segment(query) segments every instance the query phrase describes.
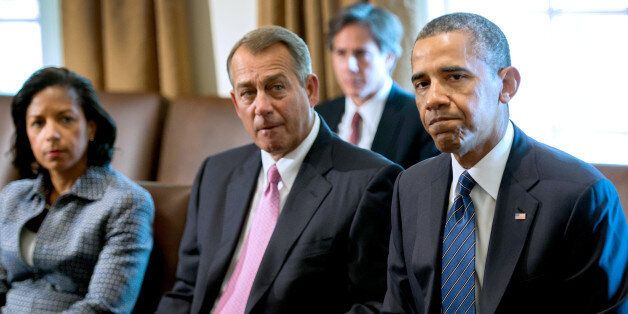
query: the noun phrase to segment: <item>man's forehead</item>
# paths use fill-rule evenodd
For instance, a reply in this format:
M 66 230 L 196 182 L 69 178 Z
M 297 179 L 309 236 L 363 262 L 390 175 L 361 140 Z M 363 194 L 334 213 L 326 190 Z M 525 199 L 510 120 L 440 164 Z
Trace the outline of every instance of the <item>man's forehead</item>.
M 417 50 L 425 51 L 429 51 L 446 49 L 450 50 L 469 49 L 472 45 L 472 36 L 468 32 L 460 31 L 455 31 L 451 32 L 443 32 L 419 39 L 415 43 L 413 49 L 413 56 Z
M 475 52 L 467 37 L 461 33 L 442 33 L 440 34 L 420 39 L 416 42 L 413 48 L 411 62 L 412 60 L 413 67 L 417 61 L 434 60 L 440 60 L 454 58 L 470 59 L 476 57 Z

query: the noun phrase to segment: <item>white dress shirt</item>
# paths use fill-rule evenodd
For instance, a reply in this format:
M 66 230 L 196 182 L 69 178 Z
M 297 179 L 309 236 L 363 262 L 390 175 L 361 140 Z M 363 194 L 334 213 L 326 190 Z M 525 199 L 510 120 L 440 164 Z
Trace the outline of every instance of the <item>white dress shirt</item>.
M 387 100 L 392 86 L 392 80 L 390 77 L 385 80 L 383 87 L 370 99 L 358 107 L 349 96 L 345 97 L 345 108 L 344 113 L 338 128 L 338 133 L 339 137 L 348 142 L 352 132 L 351 123 L 354 115 L 357 111 L 362 119 L 360 137 L 357 146 L 370 150 Z
M 495 147 L 475 165 L 469 169 L 464 169 L 452 155 L 452 181 L 450 189 L 449 202 L 448 208 L 451 208 L 456 194 L 456 185 L 461 174 L 466 170 L 477 183 L 470 193 L 470 196 L 473 202 L 476 214 L 475 218 L 476 228 L 476 247 L 475 260 L 476 274 L 475 279 L 476 309 L 478 309 L 480 301 L 479 296 L 482 286 L 489 241 L 498 193 L 505 166 L 509 156 L 514 136 L 514 130 L 511 122 L 509 122 L 505 134 Z
M 278 188 L 280 196 L 280 201 L 279 212 L 281 213 L 283 207 L 296 178 L 303 161 L 317 137 L 320 127 L 320 121 L 318 114 L 314 114 L 315 119 L 313 127 L 308 135 L 297 148 L 287 154 L 276 162 L 268 152 L 261 150 L 262 168 L 258 176 L 255 193 L 251 202 L 243 230 L 240 235 L 237 246 L 222 284 L 221 289 L 221 293 L 215 301 L 214 308 L 226 288 L 240 256 L 243 244 L 248 234 L 258 205 L 262 197 L 268 181 L 267 176 L 268 170 L 275 163 L 282 180 L 278 184 Z

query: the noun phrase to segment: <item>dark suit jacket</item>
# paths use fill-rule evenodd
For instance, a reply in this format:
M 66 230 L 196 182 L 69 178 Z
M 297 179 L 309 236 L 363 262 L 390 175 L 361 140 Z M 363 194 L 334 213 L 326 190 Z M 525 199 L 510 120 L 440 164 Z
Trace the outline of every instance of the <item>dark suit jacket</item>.
M 371 150 L 381 154 L 392 161 L 406 168 L 411 166 L 420 161 L 439 154 L 431 138 L 421 124 L 413 95 L 405 91 L 397 85 L 393 84 L 382 114 L 372 145 Z M 320 103 L 315 108 L 328 124 L 334 132 L 338 132 L 338 128 L 345 110 L 345 96 L 329 101 Z
M 618 195 L 612 184 L 592 167 L 564 153 L 533 140 L 516 127 L 514 140 L 499 189 L 480 297 L 480 313 L 592 313 L 612 308 L 611 313 L 628 310 L 625 300 L 627 291 L 628 229 Z M 440 287 L 442 235 L 452 173 L 450 154 L 443 154 L 419 164 L 400 174 L 395 186 L 389 263 L 388 289 L 384 305 L 385 312 L 424 313 L 440 313 L 441 300 Z M 515 213 L 526 213 L 526 220 L 514 220 Z
M 338 313 L 352 311 L 376 310 L 382 302 L 386 286 L 386 260 L 390 227 L 390 202 L 394 181 L 401 168 L 378 155 L 346 143 L 333 134 L 321 119 L 321 128 L 313 145 L 305 158 L 281 213 L 253 284 L 246 309 L 246 313 Z M 176 282 L 172 290 L 162 298 L 157 311 L 163 313 L 209 313 L 217 298 L 243 226 L 255 188 L 261 165 L 260 151 L 255 145 L 246 145 L 206 159 L 194 183 L 180 253 Z

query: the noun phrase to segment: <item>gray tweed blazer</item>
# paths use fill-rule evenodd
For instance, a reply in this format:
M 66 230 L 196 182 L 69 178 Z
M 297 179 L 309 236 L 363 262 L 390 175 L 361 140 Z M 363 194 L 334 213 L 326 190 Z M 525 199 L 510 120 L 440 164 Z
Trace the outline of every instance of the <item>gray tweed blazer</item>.
M 59 197 L 50 208 L 37 234 L 33 256 L 34 267 L 28 266 L 20 252 L 20 233 L 25 223 L 43 211 L 45 204 L 45 181 L 42 175 L 36 178 L 16 181 L 6 186 L 0 193 L 0 299 L 3 313 L 52 312 L 68 311 L 77 313 L 99 312 L 127 313 L 132 310 L 139 292 L 152 246 L 152 223 L 154 215 L 153 201 L 146 191 L 118 172 L 108 167 L 91 167 L 75 183 L 70 192 Z

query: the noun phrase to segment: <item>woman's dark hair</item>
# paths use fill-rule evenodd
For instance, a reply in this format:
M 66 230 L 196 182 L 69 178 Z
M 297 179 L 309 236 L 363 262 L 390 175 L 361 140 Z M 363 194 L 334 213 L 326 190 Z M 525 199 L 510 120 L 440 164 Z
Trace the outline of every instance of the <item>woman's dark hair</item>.
M 47 67 L 37 71 L 30 76 L 12 100 L 11 111 L 15 129 L 14 141 L 12 149 L 13 153 L 13 163 L 22 178 L 33 178 L 41 171 L 40 167 L 33 167 L 36 161 L 26 132 L 26 112 L 34 96 L 47 87 L 58 86 L 74 91 L 78 97 L 78 101 L 83 111 L 87 121 L 93 121 L 96 125 L 96 131 L 93 141 L 89 142 L 87 150 L 87 165 L 103 166 L 110 163 L 113 155 L 113 147 L 116 136 L 116 126 L 114 120 L 104 109 L 100 103 L 93 86 L 89 80 L 65 68 Z

